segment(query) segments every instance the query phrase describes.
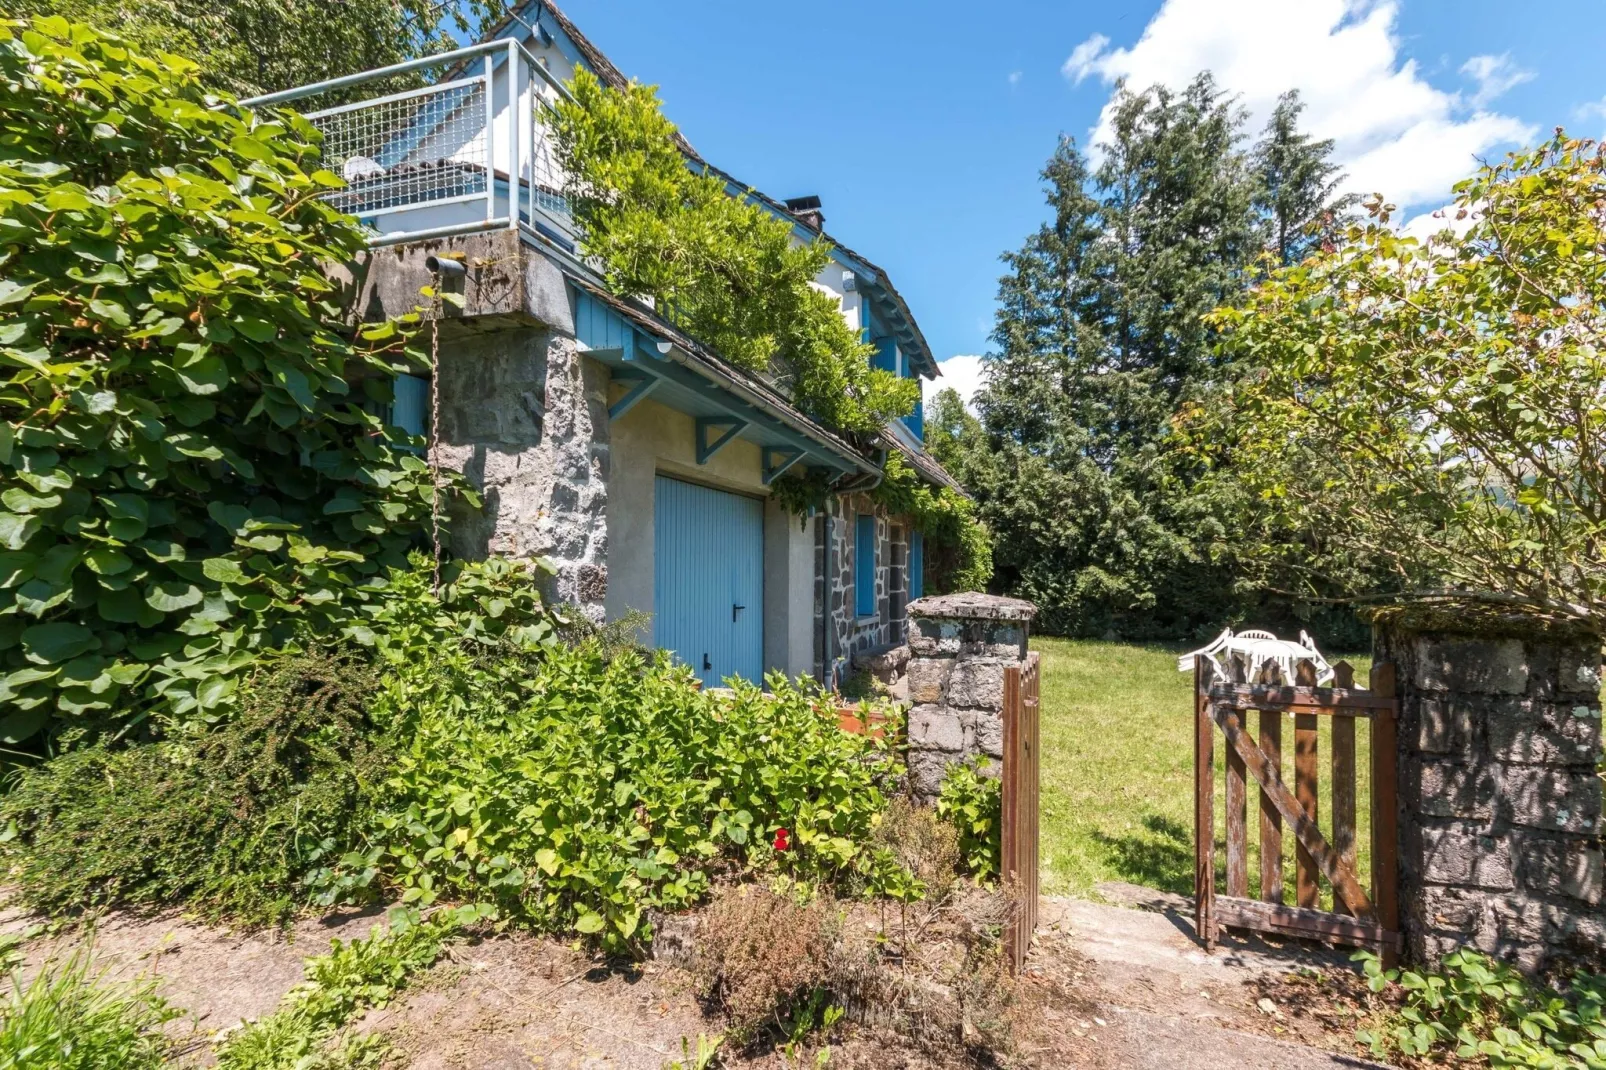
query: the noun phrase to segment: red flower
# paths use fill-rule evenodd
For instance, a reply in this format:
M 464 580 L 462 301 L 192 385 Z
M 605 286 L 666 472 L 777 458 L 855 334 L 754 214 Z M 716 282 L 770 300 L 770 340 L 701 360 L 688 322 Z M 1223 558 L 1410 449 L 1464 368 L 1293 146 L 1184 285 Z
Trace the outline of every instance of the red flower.
M 784 828 L 777 828 L 773 842 L 774 849 L 778 852 L 783 852 L 790 849 L 789 834 L 788 830 Z

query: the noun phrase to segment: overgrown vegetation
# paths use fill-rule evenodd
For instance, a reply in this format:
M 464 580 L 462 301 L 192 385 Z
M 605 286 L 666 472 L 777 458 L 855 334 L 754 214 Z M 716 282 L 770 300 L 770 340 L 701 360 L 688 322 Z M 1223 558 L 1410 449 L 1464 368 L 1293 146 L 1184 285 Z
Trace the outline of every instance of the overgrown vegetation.
M 1386 1020 L 1358 1035 L 1377 1057 L 1398 1055 L 1431 1061 L 1544 1070 L 1600 1070 L 1606 1066 L 1606 976 L 1578 971 L 1561 989 L 1533 983 L 1511 967 L 1466 948 L 1446 956 L 1441 972 L 1384 970 L 1375 954 L 1358 952 L 1374 993 L 1396 986 L 1403 992 L 1403 1005 Z
M 1002 822 L 1001 805 L 1001 781 L 995 776 L 988 776 L 981 770 L 967 762 L 951 766 L 934 808 L 937 815 L 957 830 L 959 862 L 962 870 L 980 882 L 1000 875 Z
M 146 905 L 185 903 L 205 911 L 259 922 L 280 920 L 307 902 L 306 878 L 348 847 L 354 830 L 363 826 L 392 757 L 369 720 L 363 706 L 380 681 L 377 672 L 348 655 L 294 655 L 258 670 L 235 721 L 194 741 L 151 742 L 128 747 L 98 745 L 76 750 L 20 774 L 13 790 L 0 799 L 10 880 L 21 900 L 42 913 L 57 915 L 114 903 Z
M 1606 302 L 1606 161 L 1598 144 L 1557 134 L 1550 143 L 1485 166 L 1458 187 L 1443 231 L 1426 241 L 1400 235 L 1389 225 L 1393 207 L 1374 199 L 1367 222 L 1348 228 L 1341 246 L 1267 279 L 1243 304 L 1213 317 L 1243 373 L 1227 395 L 1188 414 L 1201 455 L 1231 469 L 1248 490 L 1242 531 L 1264 533 L 1249 545 L 1267 583 L 1307 592 L 1324 590 L 1352 597 L 1447 588 L 1509 610 L 1601 631 L 1606 579 L 1599 546 L 1606 531 L 1606 467 L 1598 447 L 1606 430 L 1603 306 Z
M 800 409 L 831 426 L 847 431 L 875 432 L 890 420 L 909 414 L 919 396 L 919 383 L 871 366 L 873 347 L 847 327 L 837 301 L 810 284 L 829 262 L 827 242 L 793 243 L 794 225 L 726 187 L 726 181 L 690 162 L 651 87 L 634 84 L 616 92 L 582 69 L 572 82 L 573 100 L 560 103 L 555 127 L 560 161 L 569 179 L 567 194 L 576 218 L 586 231 L 586 252 L 600 261 L 611 289 L 651 301 L 659 312 L 738 367 L 775 378 Z
M 896 770 L 888 742 L 839 731 L 833 710 L 817 695 L 774 675 L 765 682 L 773 697 L 741 682 L 728 694 L 694 691 L 687 669 L 626 654 L 607 661 L 589 644 L 528 657 L 481 659 L 419 647 L 395 666 L 373 701 L 373 712 L 401 742 L 370 832 L 329 878 L 344 894 L 356 874 L 400 893 L 403 901 L 429 904 L 438 898 L 495 903 L 506 917 L 544 930 L 589 933 L 611 950 L 635 949 L 651 939 L 648 908 L 677 909 L 699 900 L 716 875 L 757 870 L 856 893 L 901 877 L 896 861 L 869 841 Z
M 952 488 L 930 486 L 896 450 L 889 451 L 882 480 L 870 493 L 870 497 L 894 516 L 910 516 L 914 529 L 924 534 L 925 568 L 932 593 L 985 590 L 993 574 L 992 541 L 989 531 L 978 519 L 974 502 Z
M 91 972 L 91 946 L 83 945 L 63 958 L 49 960 L 29 979 L 22 978 L 14 952 L 7 956 L 9 991 L 0 1007 L 0 1069 L 9 1070 L 46 1066 L 52 1070 L 160 1070 L 171 1047 L 161 1028 L 181 1014 L 157 995 L 151 978 L 117 984 Z
M 305 960 L 305 981 L 291 990 L 272 1014 L 247 1024 L 219 1043 L 216 1065 L 222 1070 L 343 1070 L 381 1065 L 388 1046 L 381 1036 L 340 1032 L 362 1010 L 385 1007 L 413 975 L 430 967 L 453 936 L 491 916 L 483 910 L 469 907 L 438 911 L 427 918 L 408 910 L 391 911 L 387 930 L 374 929 L 366 938 L 345 943 L 336 938 L 329 953 Z
M 317 197 L 342 179 L 317 167 L 317 132 L 292 114 L 254 115 L 208 93 L 192 63 L 146 58 L 89 28 L 54 18 L 0 27 L 0 353 L 7 374 L 0 393 L 0 667 L 0 740 L 12 744 L 73 729 L 126 728 L 153 713 L 170 723 L 214 722 L 226 715 L 239 682 L 258 656 L 308 637 L 364 639 L 359 610 L 426 529 L 432 495 L 427 465 L 365 407 L 389 399 L 393 371 L 406 365 L 396 324 L 374 328 L 371 342 L 354 342 L 341 325 L 339 296 L 320 265 L 348 260 L 364 246 L 361 228 Z

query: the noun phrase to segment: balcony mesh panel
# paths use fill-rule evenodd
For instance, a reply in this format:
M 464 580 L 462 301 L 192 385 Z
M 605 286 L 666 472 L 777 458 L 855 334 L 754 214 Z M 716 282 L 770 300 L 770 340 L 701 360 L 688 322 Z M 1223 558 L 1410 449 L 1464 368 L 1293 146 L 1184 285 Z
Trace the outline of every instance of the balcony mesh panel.
M 568 222 L 570 215 L 569 205 L 563 193 L 567 180 L 559 162 L 556 138 L 550 127 L 551 116 L 549 110 L 538 103 L 532 110 L 534 119 L 530 144 L 534 206 L 538 209 Z
M 326 200 L 341 211 L 361 217 L 383 209 L 419 205 L 486 192 L 486 155 L 484 82 L 476 81 L 398 100 L 381 100 L 350 110 L 310 116 L 324 136 L 323 165 L 345 178 L 348 187 L 330 193 Z

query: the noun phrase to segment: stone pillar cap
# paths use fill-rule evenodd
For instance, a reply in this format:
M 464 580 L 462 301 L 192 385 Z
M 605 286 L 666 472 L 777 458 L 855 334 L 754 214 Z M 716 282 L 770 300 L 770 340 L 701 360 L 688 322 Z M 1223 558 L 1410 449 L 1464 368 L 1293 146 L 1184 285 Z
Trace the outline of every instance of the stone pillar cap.
M 975 592 L 960 592 L 946 595 L 923 597 L 907 604 L 907 613 L 911 616 L 934 618 L 946 618 L 1030 622 L 1038 612 L 1035 604 L 1026 600 Z

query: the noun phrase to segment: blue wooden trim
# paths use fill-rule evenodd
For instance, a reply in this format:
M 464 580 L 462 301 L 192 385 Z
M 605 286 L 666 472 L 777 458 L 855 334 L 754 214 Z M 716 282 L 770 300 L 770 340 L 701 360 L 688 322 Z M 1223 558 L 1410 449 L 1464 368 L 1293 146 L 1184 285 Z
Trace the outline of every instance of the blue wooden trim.
M 628 413 L 633 407 L 648 396 L 658 387 L 662 380 L 654 377 L 644 376 L 639 379 L 631 389 L 609 408 L 609 420 L 616 420 Z
M 696 462 L 700 465 L 705 464 L 750 424 L 746 421 L 723 417 L 699 417 L 696 421 Z M 725 432 L 711 442 L 708 437 L 708 432 L 715 427 L 726 427 Z
M 803 459 L 806 455 L 805 451 L 794 449 L 778 449 L 771 447 L 764 447 L 762 453 L 762 484 L 767 486 Z

